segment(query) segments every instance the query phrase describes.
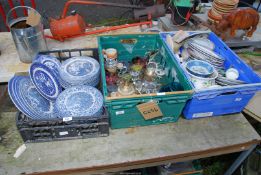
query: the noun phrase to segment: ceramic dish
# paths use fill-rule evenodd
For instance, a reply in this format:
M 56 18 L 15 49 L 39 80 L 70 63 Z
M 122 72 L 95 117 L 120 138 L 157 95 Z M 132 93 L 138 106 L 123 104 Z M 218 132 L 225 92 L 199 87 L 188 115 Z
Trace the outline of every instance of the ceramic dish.
M 214 0 L 214 2 L 212 4 L 212 8 L 208 13 L 209 20 L 213 22 L 217 22 L 221 20 L 222 19 L 222 15 L 224 15 L 228 14 L 232 11 L 236 9 L 238 4 L 238 0 L 231 0 L 227 1 L 219 0 Z
M 216 0 L 214 0 L 214 2 L 213 3 L 219 6 L 224 7 L 229 7 L 227 8 L 231 7 L 229 8 L 233 7 L 236 7 L 238 3 L 235 2 L 234 4 L 232 3 L 228 3 Z
M 237 69 L 233 68 L 229 68 L 228 71 L 227 69 L 225 73 L 226 77 L 226 78 L 234 80 L 238 79 L 239 75 L 239 73 Z
M 15 87 L 14 89 L 17 93 L 17 98 L 18 100 L 20 96 L 21 101 L 20 101 L 23 105 L 23 109 L 26 110 L 26 109 L 32 114 L 32 118 L 37 119 L 46 119 L 57 118 L 57 115 L 54 110 L 54 103 L 51 101 L 45 99 L 37 90 L 30 80 L 22 78 L 20 79 L 18 79 L 18 80 L 14 86 Z
M 208 62 L 197 60 L 191 60 L 193 61 L 188 61 L 186 64 L 186 70 L 190 73 L 196 76 L 206 78 L 211 76 L 214 72 L 214 67 L 210 64 Z
M 220 21 L 222 18 L 222 16 L 220 15 L 216 15 L 212 14 L 211 10 L 212 12 L 212 9 L 208 11 L 208 17 L 212 20 L 216 21 Z
M 54 72 L 45 65 L 41 63 L 37 62 L 34 62 L 30 67 L 29 74 L 30 72 L 30 77 L 33 83 L 40 94 L 45 98 L 49 100 L 55 100 L 62 91 L 62 88 L 59 81 Z
M 222 76 L 218 76 L 216 80 L 218 84 L 220 83 L 230 85 L 237 85 L 244 84 L 247 83 L 241 80 L 232 80 Z
M 189 45 L 193 48 L 199 52 L 200 52 L 205 55 L 213 58 L 220 61 L 224 61 L 224 58 L 223 58 L 219 55 L 213 51 L 203 47 L 204 46 L 198 45 L 200 44 L 192 43 L 190 41 Z
M 98 61 L 93 58 L 84 56 L 79 56 L 81 57 L 73 57 L 63 62 L 61 66 L 60 73 L 61 79 L 69 84 L 74 85 L 90 84 L 88 83 L 94 81 L 98 78 L 100 77 L 100 66 L 98 62 Z
M 219 13 L 220 15 L 221 13 L 220 12 L 227 14 L 231 12 L 231 11 L 235 9 L 234 7 L 230 8 L 225 8 L 218 6 L 214 4 L 213 5 L 212 12 L 215 11 Z
M 82 86 L 75 86 L 67 89 L 62 92 L 57 99 L 55 103 L 55 108 L 57 111 L 60 117 L 89 117 L 98 115 L 102 112 L 103 102 L 103 97 L 100 91 L 93 87 L 84 85 Z
M 29 76 L 15 76 L 9 81 L 8 86 L 8 91 L 11 99 L 16 106 L 19 110 L 30 118 L 38 120 L 41 119 L 45 119 L 56 118 L 57 116 L 53 109 L 54 105 L 53 102 L 47 100 L 39 94 L 37 90 L 33 84 L 32 83 Z
M 191 42 L 206 48 L 210 50 L 214 50 L 215 48 L 215 44 L 213 42 L 206 38 L 194 38 L 190 40 Z
M 216 2 L 220 4 L 224 4 L 233 6 L 239 3 L 239 0 L 214 0 L 214 2 Z
M 98 78 L 91 80 L 93 81 L 83 82 L 76 84 L 77 85 L 86 85 L 90 86 L 95 87 L 99 84 L 100 80 L 100 77 L 96 77 Z M 75 86 L 75 84 L 71 84 L 67 82 L 62 79 L 60 79 L 60 83 L 63 88 L 65 89 Z
M 196 51 L 192 49 L 188 49 L 188 52 L 190 55 L 200 59 L 204 61 L 210 62 L 212 65 L 221 66 L 223 66 L 224 62 L 220 60 L 217 60 L 216 58 L 208 56 L 200 52 Z
M 190 56 L 189 57 L 189 58 L 194 60 L 196 59 L 206 61 L 211 64 L 215 67 L 219 68 L 217 67 L 223 68 L 224 61 L 220 60 L 217 60 L 216 58 L 204 55 L 203 53 L 197 51 L 192 48 L 188 48 L 187 51 Z
M 48 67 L 56 73 L 56 76 L 59 76 L 59 70 L 61 66 L 61 64 L 59 60 L 55 57 L 50 55 L 43 55 L 39 54 L 35 57 L 34 62 L 39 62 L 47 66 Z
M 192 74 L 187 71 L 186 71 L 187 73 L 190 77 L 190 79 L 193 84 L 196 90 L 197 89 L 201 89 L 208 88 L 214 85 L 215 85 L 215 80 L 218 76 L 218 73 L 215 69 L 213 73 L 210 77 L 206 78 L 196 76 Z M 186 63 L 183 65 L 186 70 Z

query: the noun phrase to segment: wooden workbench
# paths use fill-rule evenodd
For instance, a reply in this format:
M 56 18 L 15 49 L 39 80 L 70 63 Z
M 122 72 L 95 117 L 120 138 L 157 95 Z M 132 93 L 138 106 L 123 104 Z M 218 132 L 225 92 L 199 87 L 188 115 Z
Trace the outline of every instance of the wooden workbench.
M 3 137 L 0 137 L 0 174 L 11 174 L 9 175 L 24 173 L 68 174 L 75 172 L 93 173 L 115 171 L 158 165 L 171 162 L 182 161 L 247 150 L 250 146 L 260 143 L 260 137 L 247 121 L 242 114 L 237 114 L 225 116 L 201 119 L 188 121 L 181 118 L 177 123 L 127 129 L 110 130 L 110 137 L 78 140 L 72 140 L 56 142 L 26 144 L 27 150 L 16 159 L 13 156 L 17 148 L 23 144 L 15 125 L 14 112 L 4 112 L 0 114 L 0 134 L 4 133 Z M 13 43 L 10 33 L 0 33 L 0 39 L 2 54 L 0 57 L 0 82 L 6 82 L 12 77 L 15 72 L 23 72 L 28 70 L 29 65 L 20 62 Z M 50 40 L 47 40 L 49 49 L 61 49 L 91 47 L 97 47 L 96 36 L 78 38 L 62 43 Z M 120 31 L 116 33 L 133 33 L 139 31 L 139 28 L 130 28 Z
M 14 152 L 22 143 L 20 140 L 19 135 L 15 128 L 14 117 L 15 113 L 11 112 L 3 114 L 0 118 L 0 122 L 7 121 L 13 122 L 13 126 L 10 127 L 4 143 L 0 143 L 0 174 L 6 173 L 11 175 L 23 173 L 32 173 L 61 174 L 65 174 L 86 172 L 82 174 L 93 173 L 115 171 L 160 165 L 165 163 L 189 160 L 246 150 L 252 145 L 259 143 L 260 137 L 248 122 L 242 114 L 237 114 L 225 116 L 192 120 L 187 120 L 181 119 L 176 123 L 165 124 L 154 126 L 132 128 L 130 129 L 122 129 L 110 130 L 110 137 L 86 139 L 62 141 L 26 144 L 27 148 L 23 154 L 16 159 L 13 156 Z

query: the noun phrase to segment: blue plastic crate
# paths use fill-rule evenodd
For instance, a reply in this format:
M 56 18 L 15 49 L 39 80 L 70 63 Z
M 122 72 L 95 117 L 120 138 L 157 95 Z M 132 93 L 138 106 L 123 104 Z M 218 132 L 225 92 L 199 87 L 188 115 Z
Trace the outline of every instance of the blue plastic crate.
M 210 32 L 209 37 L 210 40 L 215 43 L 215 49 L 214 51 L 222 56 L 226 59 L 224 63 L 225 69 L 227 69 L 232 66 L 238 70 L 240 74 L 238 79 L 248 83 L 243 85 L 230 86 L 226 86 L 213 89 L 199 90 L 195 90 L 192 99 L 188 101 L 183 111 L 183 114 L 186 119 L 192 119 L 196 118 L 214 116 L 218 116 L 226 114 L 236 113 L 241 112 L 255 94 L 255 93 L 261 89 L 261 78 L 254 72 L 250 66 L 249 66 L 234 53 L 219 37 L 214 34 L 215 33 Z M 179 62 L 177 58 L 166 42 L 166 35 L 169 34 L 173 36 L 175 32 L 164 32 L 160 34 L 162 39 L 164 40 L 167 47 L 171 52 L 174 60 L 176 60 L 182 68 L 185 75 L 190 78 Z M 196 32 L 191 32 L 192 34 Z M 192 83 L 190 84 L 194 87 Z

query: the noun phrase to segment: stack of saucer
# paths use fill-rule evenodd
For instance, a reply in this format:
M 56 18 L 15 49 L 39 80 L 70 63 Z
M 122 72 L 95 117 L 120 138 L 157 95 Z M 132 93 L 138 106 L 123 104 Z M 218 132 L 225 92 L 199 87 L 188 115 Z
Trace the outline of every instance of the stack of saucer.
M 222 15 L 224 15 L 228 14 L 232 11 L 236 9 L 238 4 L 239 0 L 214 0 L 212 4 L 212 8 L 208 13 L 208 17 L 209 21 L 213 22 L 217 22 L 221 20 L 222 19 Z

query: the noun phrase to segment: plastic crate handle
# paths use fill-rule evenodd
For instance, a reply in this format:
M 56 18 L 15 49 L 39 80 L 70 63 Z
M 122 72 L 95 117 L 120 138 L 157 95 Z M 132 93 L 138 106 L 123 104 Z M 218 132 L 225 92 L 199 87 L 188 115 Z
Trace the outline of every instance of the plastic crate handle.
M 230 92 L 226 92 L 222 93 L 219 95 L 218 96 L 231 95 L 236 94 L 238 92 L 236 91 L 232 91 Z

